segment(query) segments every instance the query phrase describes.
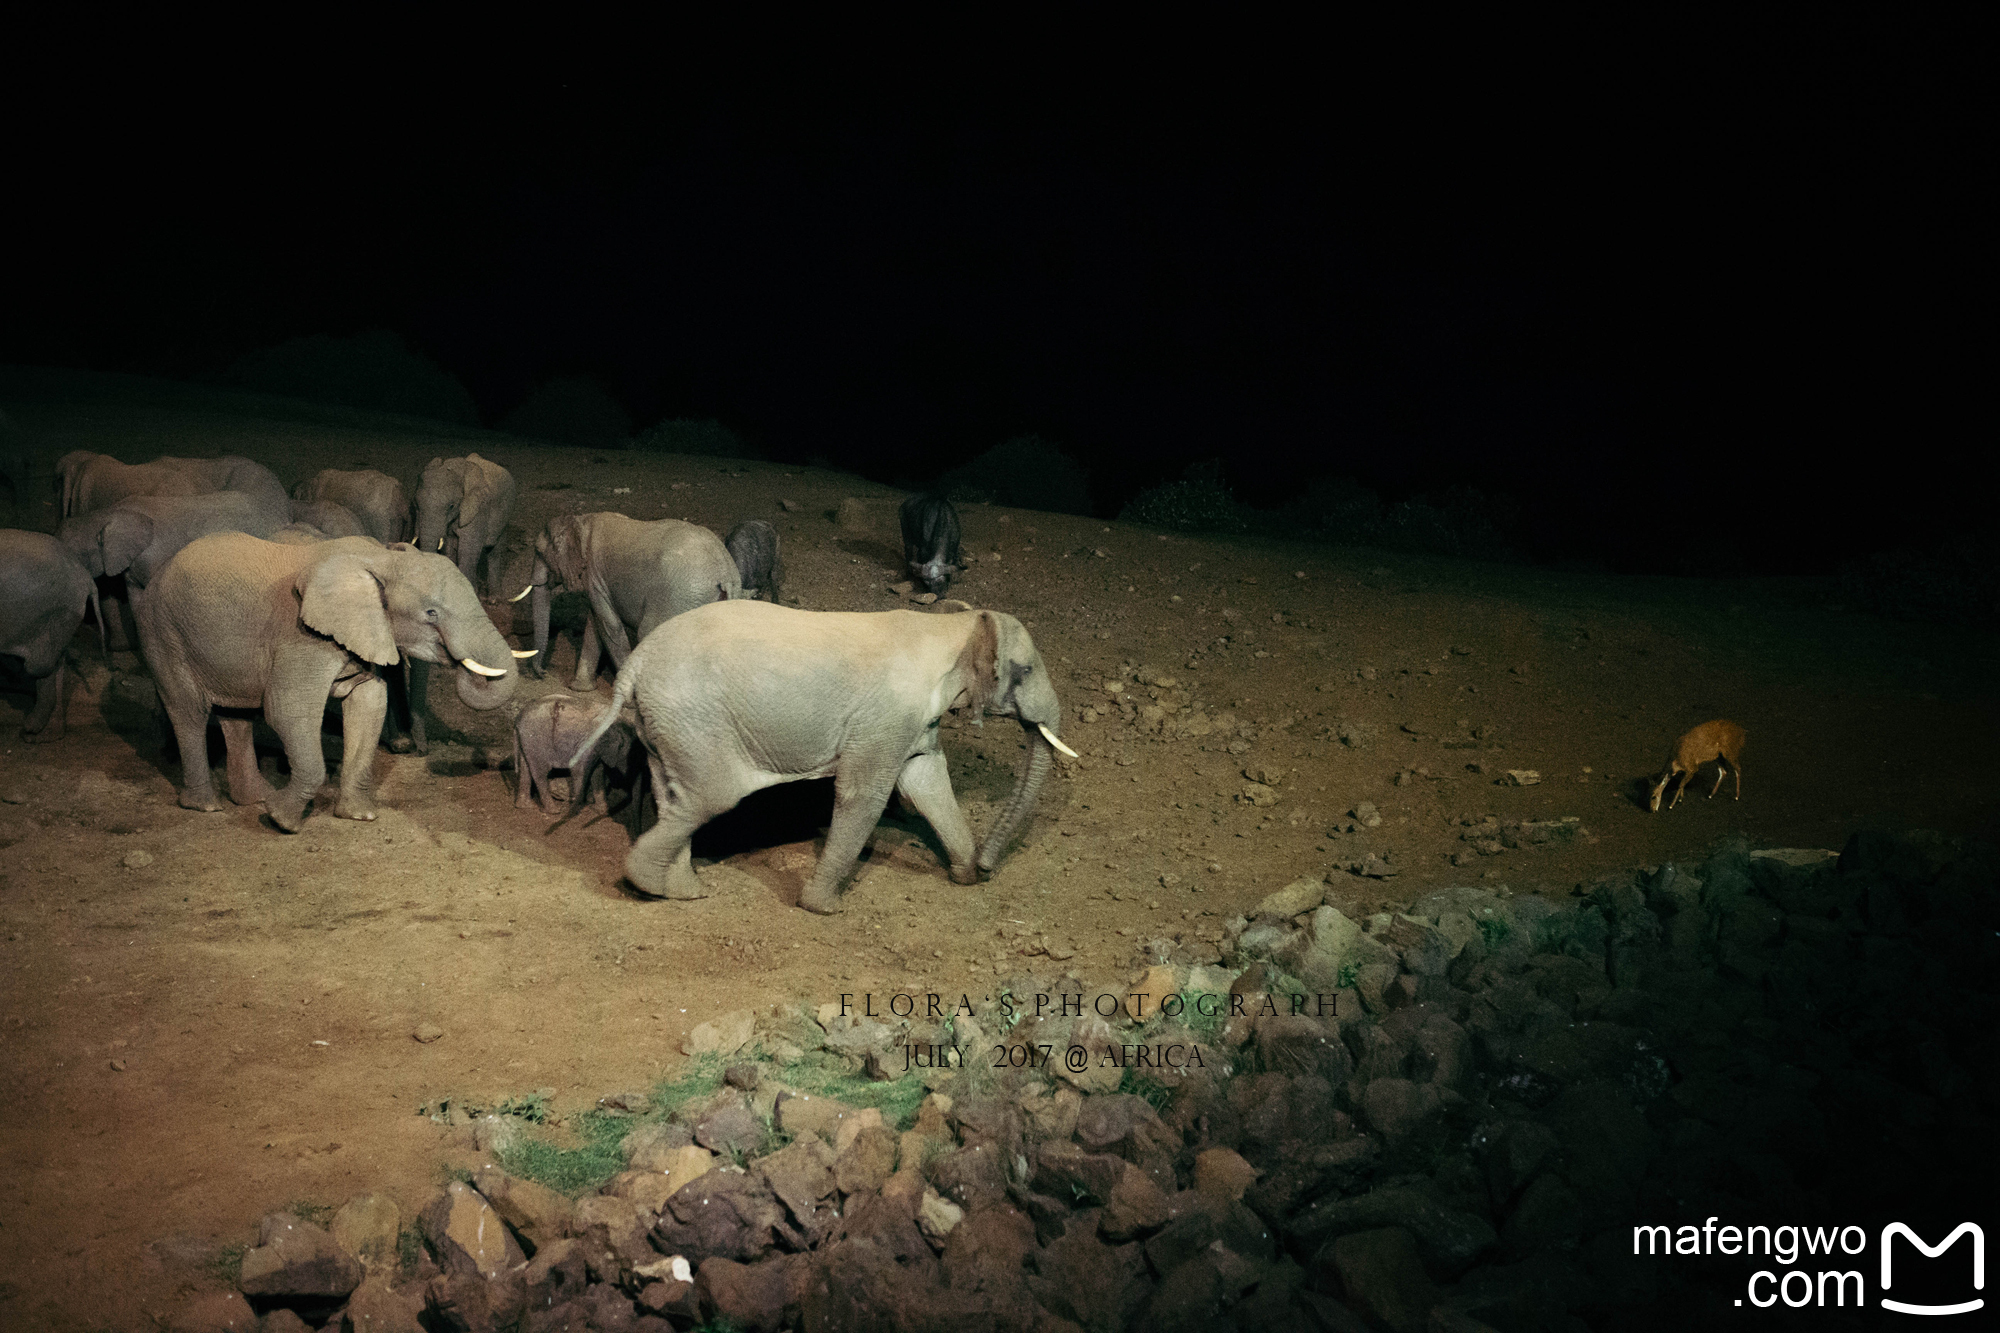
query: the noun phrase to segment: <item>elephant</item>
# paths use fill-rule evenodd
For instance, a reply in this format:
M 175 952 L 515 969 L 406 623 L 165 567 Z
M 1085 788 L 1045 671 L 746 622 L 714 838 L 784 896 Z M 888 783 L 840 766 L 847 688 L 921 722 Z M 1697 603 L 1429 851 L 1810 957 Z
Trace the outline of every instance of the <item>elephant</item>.
M 748 597 L 756 598 L 761 592 L 774 602 L 782 601 L 784 571 L 779 533 L 768 521 L 753 519 L 740 523 L 728 533 L 724 543 L 738 569 L 743 590 Z
M 359 523 L 359 532 L 386 543 L 409 540 L 411 524 L 410 502 L 400 481 L 375 469 L 347 470 L 325 469 L 294 488 L 292 499 L 302 504 L 329 503 L 344 507 Z
M 512 514 L 516 496 L 516 482 L 506 469 L 473 453 L 464 458 L 434 458 L 425 466 L 415 500 L 416 545 L 426 552 L 441 552 L 454 561 L 470 583 L 478 586 L 477 572 L 482 554 L 497 543 Z
M 118 617 L 119 647 L 133 645 L 132 618 L 149 582 L 181 548 L 200 536 L 219 531 L 237 531 L 260 537 L 270 536 L 288 521 L 289 501 L 274 505 L 269 496 L 233 490 L 191 495 L 146 495 L 129 497 L 107 507 L 64 519 L 57 535 L 97 580 L 124 577 L 123 598 L 106 597 L 114 608 L 123 603 L 131 609 Z
M 14 529 L 0 529 L 0 655 L 21 657 L 29 678 L 35 682 L 35 701 L 24 722 L 22 736 L 31 743 L 58 740 L 64 731 L 63 696 L 66 680 L 65 653 L 81 623 L 85 607 L 96 607 L 96 585 L 87 568 L 56 538 L 48 534 Z
M 834 814 L 821 857 L 799 900 L 802 908 L 825 915 L 838 911 L 840 889 L 895 789 L 937 832 L 957 883 L 974 883 L 995 864 L 1032 809 L 1058 749 L 1074 755 L 1059 739 L 1060 704 L 1035 645 L 1018 619 L 989 609 L 936 615 L 905 610 L 869 613 L 807 611 L 756 600 L 712 602 L 674 618 L 641 641 L 618 676 L 609 709 L 570 762 L 580 763 L 628 703 L 637 708 L 639 734 L 648 751 L 659 821 L 635 842 L 626 859 L 627 878 L 647 895 L 681 899 L 703 896 L 688 853 L 694 831 L 756 790 L 783 782 L 832 776 L 837 780 Z M 1012 794 L 975 858 L 973 835 L 952 791 L 937 728 L 946 710 L 1014 715 L 1026 731 L 1030 752 Z
M 205 812 L 220 809 L 206 760 L 205 725 L 213 708 L 260 708 L 283 744 L 293 777 L 281 791 L 272 789 L 257 770 L 249 719 L 232 715 L 220 719 L 227 748 L 229 795 L 238 805 L 263 800 L 278 827 L 296 833 L 326 774 L 319 736 L 327 698 L 342 700 L 344 757 L 335 816 L 372 820 L 369 761 L 383 727 L 388 691 L 379 671 L 404 657 L 459 667 L 458 696 L 470 707 L 487 711 L 507 703 L 519 681 L 510 650 L 467 580 L 447 558 L 402 544 L 386 547 L 362 536 L 297 547 L 230 532 L 198 538 L 167 564 L 138 608 L 142 647 L 174 731 L 184 767 L 180 805 Z
M 368 536 L 385 544 L 402 538 L 382 538 L 367 530 L 358 517 L 344 505 L 327 500 L 303 501 L 294 498 L 290 507 L 290 522 L 313 528 L 328 538 L 352 536 Z
M 539 678 L 546 670 L 550 645 L 549 612 L 552 584 L 587 595 L 591 608 L 571 688 L 584 693 L 594 688 L 600 648 L 608 650 L 614 665 L 622 668 L 635 644 L 666 620 L 703 604 L 742 596 L 741 576 L 724 543 L 706 528 L 678 520 L 640 521 L 615 512 L 559 516 L 537 537 L 532 583 L 512 600 L 532 593 L 535 657 L 530 671 Z
M 933 595 L 942 596 L 949 586 L 952 576 L 963 567 L 960 523 L 956 510 L 946 497 L 939 495 L 912 495 L 899 507 L 899 522 L 905 550 L 906 564 L 912 578 Z
M 145 464 L 127 465 L 108 455 L 75 450 L 59 460 L 57 467 L 61 482 L 61 517 L 66 518 L 99 510 L 134 496 L 190 496 L 222 491 L 241 491 L 288 511 L 289 498 L 277 476 L 266 467 L 244 457 L 228 456 L 216 459 L 157 458 Z
M 513 756 L 517 779 L 515 807 L 524 808 L 537 799 L 544 814 L 553 816 L 559 812 L 550 787 L 550 772 L 565 765 L 585 735 L 592 733 L 606 706 L 601 698 L 579 698 L 559 693 L 542 696 L 524 707 L 516 719 Z M 613 776 L 629 788 L 642 771 L 636 757 L 642 752 L 630 724 L 617 719 L 584 754 L 582 768 L 570 768 L 570 804 L 573 809 L 594 795 L 601 809 L 609 807 L 605 789 Z

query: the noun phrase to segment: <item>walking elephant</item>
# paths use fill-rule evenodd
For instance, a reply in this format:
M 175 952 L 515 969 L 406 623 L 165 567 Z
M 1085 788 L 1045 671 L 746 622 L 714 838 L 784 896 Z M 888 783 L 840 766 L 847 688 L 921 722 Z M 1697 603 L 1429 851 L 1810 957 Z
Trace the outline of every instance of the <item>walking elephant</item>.
M 271 470 L 247 458 L 228 456 L 216 459 L 158 458 L 144 464 L 128 465 L 108 455 L 74 450 L 57 463 L 62 495 L 61 515 L 65 518 L 89 513 L 134 496 L 190 496 L 222 491 L 240 491 L 285 510 L 290 502 L 282 484 Z
M 613 782 L 637 795 L 643 768 L 637 757 L 644 752 L 630 726 L 620 719 L 604 731 L 594 731 L 607 704 L 600 697 L 580 698 L 560 693 L 544 695 L 522 708 L 516 720 L 513 756 L 517 779 L 515 808 L 525 808 L 537 802 L 545 815 L 559 814 L 551 786 L 552 771 L 567 764 L 584 736 L 595 733 L 596 740 L 583 756 L 582 766 L 569 769 L 570 804 L 573 809 L 594 797 L 600 809 L 608 811 L 608 788 Z
M 1014 617 L 986 610 L 950 614 L 813 612 L 755 600 L 712 603 L 678 616 L 642 640 L 619 675 L 609 709 L 570 762 L 575 767 L 629 702 L 637 708 L 639 734 L 649 750 L 659 822 L 635 842 L 626 860 L 627 877 L 642 893 L 671 898 L 702 897 L 688 851 L 693 832 L 755 791 L 781 782 L 834 776 L 837 802 L 823 852 L 799 902 L 819 914 L 838 911 L 840 890 L 894 789 L 930 823 L 944 847 L 955 882 L 972 883 L 994 866 L 1032 808 L 1058 748 L 1061 706 L 1032 638 Z M 948 709 L 1016 716 L 1026 732 L 1029 754 L 1009 800 L 975 857 L 972 832 L 953 793 L 939 739 L 939 721 Z
M 546 670 L 549 651 L 550 596 L 557 587 L 586 595 L 591 607 L 571 688 L 582 693 L 593 689 L 601 647 L 608 651 L 615 666 L 622 668 L 635 644 L 667 619 L 716 600 L 741 597 L 742 585 L 738 566 L 723 542 L 707 528 L 677 520 L 638 521 L 617 513 L 559 516 L 538 536 L 531 584 L 513 599 L 532 593 L 535 656 L 531 670 L 538 679 Z
M 96 586 L 87 569 L 52 535 L 15 529 L 0 529 L 0 656 L 19 657 L 34 684 L 35 700 L 23 724 L 23 738 L 33 743 L 59 739 L 64 732 L 63 697 L 66 675 L 64 654 L 81 623 L 85 608 L 95 603 Z
M 442 553 L 453 560 L 468 581 L 479 587 L 477 572 L 482 554 L 497 543 L 511 516 L 516 497 L 516 484 L 510 472 L 474 452 L 463 458 L 430 460 L 423 471 L 415 501 L 416 544 L 422 551 Z
M 321 719 L 329 696 L 342 700 L 344 754 L 336 816 L 373 819 L 368 768 L 386 712 L 387 690 L 380 671 L 403 657 L 457 667 L 458 696 L 471 708 L 487 710 L 507 702 L 519 681 L 509 649 L 465 577 L 444 557 L 402 545 L 385 547 L 360 536 L 299 547 L 223 532 L 197 539 L 166 565 L 138 609 L 142 646 L 178 742 L 184 770 L 180 805 L 205 812 L 220 809 L 206 760 L 205 725 L 213 708 L 260 708 L 283 745 L 293 777 L 281 791 L 270 788 L 256 768 L 249 718 L 224 716 L 230 798 L 240 805 L 263 800 L 279 828 L 296 832 L 327 773 L 320 746 Z
M 387 544 L 409 539 L 411 522 L 410 504 L 403 486 L 396 478 L 372 469 L 350 470 L 325 469 L 293 489 L 292 500 L 306 506 L 323 503 L 341 506 L 358 522 L 360 532 Z M 295 520 L 311 523 L 315 521 L 308 515 L 294 514 Z

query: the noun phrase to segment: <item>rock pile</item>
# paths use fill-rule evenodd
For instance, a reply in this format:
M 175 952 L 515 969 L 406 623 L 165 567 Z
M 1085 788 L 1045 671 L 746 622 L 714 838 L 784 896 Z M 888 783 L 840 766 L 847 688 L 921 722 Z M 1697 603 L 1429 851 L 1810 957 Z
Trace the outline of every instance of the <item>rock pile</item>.
M 923 1072 L 931 1091 L 910 1127 L 737 1070 L 715 1095 L 626 1137 L 627 1171 L 577 1201 L 490 1167 L 440 1193 L 421 1214 L 425 1248 L 412 1275 L 393 1285 L 394 1205 L 370 1195 L 343 1208 L 328 1231 L 276 1214 L 243 1262 L 242 1288 L 271 1330 L 304 1320 L 340 1329 L 579 1330 L 658 1333 L 726 1320 L 739 1329 L 1268 1329 L 1448 1331 L 1676 1327 L 1741 1295 L 1744 1272 L 1633 1254 L 1637 1222 L 1858 1220 L 1876 1200 L 1912 1204 L 1911 1182 L 1940 1182 L 1939 1150 L 1985 1153 L 1995 1128 L 1996 858 L 1993 851 L 1929 837 L 1856 834 L 1842 854 L 1724 847 L 1699 866 L 1663 866 L 1582 885 L 1567 902 L 1469 887 L 1432 892 L 1405 913 L 1349 919 L 1345 884 L 1302 879 L 1229 924 L 1220 955 L 1149 957 L 1105 1014 L 1081 979 L 1018 983 L 1019 1021 L 960 1016 L 951 1027 L 838 1016 L 759 1023 L 766 1049 L 822 1049 L 881 1077 L 912 1043 L 962 1049 Z M 1046 1046 L 1056 1058 L 993 1069 L 995 1051 Z M 1074 1044 L 1093 1054 L 1075 1071 L 1061 1057 Z

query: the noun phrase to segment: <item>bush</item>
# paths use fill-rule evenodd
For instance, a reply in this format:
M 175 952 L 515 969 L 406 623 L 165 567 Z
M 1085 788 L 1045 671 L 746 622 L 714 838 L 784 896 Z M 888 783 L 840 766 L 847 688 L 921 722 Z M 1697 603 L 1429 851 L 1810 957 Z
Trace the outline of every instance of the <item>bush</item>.
M 1033 434 L 1014 437 L 990 449 L 964 465 L 942 474 L 935 487 L 955 503 L 989 502 L 1048 512 L 1089 514 L 1091 510 L 1087 470 L 1053 443 Z
M 1841 589 L 1850 602 L 1875 613 L 1898 619 L 1985 628 L 2000 625 L 2000 548 L 1963 536 L 1929 552 L 1906 550 L 1881 553 L 1844 565 L 1841 575 Z
M 499 429 L 518 436 L 593 448 L 624 448 L 633 431 L 630 415 L 600 383 L 588 377 L 559 377 L 543 383 L 499 423 Z
M 1348 478 L 1322 478 L 1314 481 L 1300 498 L 1285 506 L 1278 516 L 1280 526 L 1294 536 L 1337 544 L 1375 546 L 1395 550 L 1494 560 L 1517 559 L 1515 540 L 1520 521 L 1518 505 L 1506 496 L 1490 496 L 1468 485 L 1388 505 L 1373 491 Z
M 1252 510 L 1237 500 L 1222 478 L 1221 460 L 1212 459 L 1190 465 L 1179 480 L 1140 491 L 1120 512 L 1119 521 L 1198 532 L 1241 532 L 1249 529 Z
M 708 457 L 737 458 L 757 458 L 762 456 L 760 451 L 715 419 L 671 419 L 659 422 L 639 435 L 633 442 L 633 448 L 649 451 Z
M 462 425 L 477 425 L 478 415 L 470 393 L 455 378 L 430 359 L 410 348 L 398 334 L 378 329 L 343 338 L 324 334 L 299 337 L 241 358 L 218 377 L 221 384 L 332 405 L 399 413 Z

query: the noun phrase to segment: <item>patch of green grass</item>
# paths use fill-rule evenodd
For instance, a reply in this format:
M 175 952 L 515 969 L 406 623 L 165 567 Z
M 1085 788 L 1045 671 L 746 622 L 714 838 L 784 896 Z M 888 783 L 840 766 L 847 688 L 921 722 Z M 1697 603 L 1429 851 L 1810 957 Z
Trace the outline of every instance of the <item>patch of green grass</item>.
M 656 1086 L 654 1093 L 654 1110 L 643 1119 L 664 1121 L 692 1102 L 711 1096 L 722 1087 L 725 1064 L 724 1058 L 714 1052 L 694 1057 L 679 1075 Z
M 1139 1074 L 1129 1067 L 1122 1076 L 1118 1091 L 1139 1096 L 1150 1104 L 1156 1112 L 1164 1111 L 1171 1098 L 1172 1090 L 1154 1078 Z
M 399 1272 L 405 1279 L 414 1276 L 423 1253 L 423 1240 L 419 1230 L 414 1227 L 404 1227 L 399 1230 L 396 1245 L 396 1252 Z
M 875 1082 L 848 1072 L 844 1064 L 809 1057 L 783 1069 L 780 1076 L 787 1085 L 807 1095 L 828 1097 L 856 1107 L 874 1107 L 881 1111 L 885 1123 L 898 1132 L 912 1127 L 920 1104 L 928 1091 L 918 1077 L 910 1075 L 888 1082 Z
M 539 1124 L 546 1123 L 550 1116 L 547 1098 L 539 1094 L 531 1094 L 508 1099 L 493 1108 L 493 1114 L 518 1117 L 531 1123 Z
M 1351 962 L 1346 962 L 1339 967 L 1337 978 L 1337 987 L 1344 989 L 1352 988 L 1356 985 L 1358 973 L 1357 965 Z
M 1511 934 L 1511 925 L 1505 918 L 1495 917 L 1478 920 L 1477 925 L 1485 948 L 1490 952 L 1499 948 Z
M 332 1206 L 307 1200 L 296 1200 L 287 1205 L 285 1211 L 297 1218 L 323 1228 L 329 1225 L 335 1211 Z
M 539 1136 L 524 1135 L 499 1154 L 502 1166 L 513 1175 L 539 1183 L 571 1197 L 595 1190 L 626 1166 L 619 1144 L 633 1128 L 633 1118 L 612 1116 L 593 1111 L 572 1120 L 568 1127 L 576 1142 L 570 1147 Z
M 440 1186 L 455 1182 L 470 1184 L 472 1180 L 472 1173 L 467 1167 L 446 1163 L 440 1163 L 438 1172 Z
M 249 1247 L 242 1244 L 233 1244 L 222 1247 L 210 1261 L 208 1268 L 219 1279 L 233 1287 L 241 1278 L 242 1261 Z

